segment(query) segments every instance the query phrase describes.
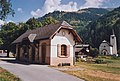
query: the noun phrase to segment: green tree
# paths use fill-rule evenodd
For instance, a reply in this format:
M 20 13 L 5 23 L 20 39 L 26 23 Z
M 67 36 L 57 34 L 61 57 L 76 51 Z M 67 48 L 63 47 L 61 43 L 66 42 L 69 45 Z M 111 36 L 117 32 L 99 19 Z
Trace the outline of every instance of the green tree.
M 3 43 L 3 41 L 0 37 L 0 45 L 4 44 Z
M 56 23 L 58 21 L 56 20 L 50 16 L 51 17 L 47 17 L 43 20 L 42 21 L 43 26 Z
M 42 23 L 33 17 L 34 18 L 31 18 L 25 23 L 29 25 L 29 29 L 33 29 L 38 28 L 42 26 Z
M 9 46 L 14 39 L 13 36 L 14 38 L 14 33 L 17 29 L 18 28 L 16 24 L 11 22 L 9 22 L 9 23 L 2 26 L 1 29 L 0 33 L 0 37 L 3 41 L 3 44 L 6 45 L 6 48 L 9 47 Z M 8 42 L 8 40 L 9 40 L 9 41 Z
M 99 52 L 97 48 L 92 48 L 91 46 L 89 56 L 93 57 L 93 58 L 98 56 Z
M 24 33 L 28 30 L 29 30 L 29 25 L 25 23 L 19 23 L 18 25 L 19 29 L 17 30 L 16 31 L 17 35 L 19 36 Z
M 8 54 L 9 57 L 9 52 L 11 48 L 10 47 L 10 46 L 14 39 L 15 40 L 16 39 L 16 35 L 15 32 L 18 28 L 18 27 L 15 23 L 9 22 L 9 23 L 2 26 L 0 32 L 0 36 L 2 44 L 1 45 L 3 49 L 7 49 L 9 51 L 7 52 Z
M 12 10 L 12 6 L 10 0 L 0 0 L 0 19 L 4 19 L 3 20 L 7 17 L 7 15 L 11 14 L 10 15 L 14 16 L 15 13 L 13 9 Z

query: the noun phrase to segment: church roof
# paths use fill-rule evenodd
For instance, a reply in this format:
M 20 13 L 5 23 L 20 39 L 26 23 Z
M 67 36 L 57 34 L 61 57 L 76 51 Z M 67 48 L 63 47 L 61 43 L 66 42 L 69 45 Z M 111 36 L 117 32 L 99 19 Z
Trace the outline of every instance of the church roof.
M 103 43 L 106 43 L 108 41 L 104 40 Z
M 61 28 L 66 29 L 71 31 L 74 36 L 75 40 L 75 41 L 79 42 L 82 41 L 78 34 L 76 32 L 72 27 L 71 25 L 70 25 L 65 21 L 61 22 L 59 22 L 54 24 L 46 25 L 46 26 L 31 30 L 26 31 L 26 32 L 19 37 L 14 41 L 11 43 L 18 43 L 22 42 L 23 39 L 27 39 L 30 34 L 36 34 L 36 36 L 34 40 L 40 40 L 47 39 L 51 39 Z
M 112 46 L 110 43 L 105 40 L 101 43 L 106 43 L 110 46 Z

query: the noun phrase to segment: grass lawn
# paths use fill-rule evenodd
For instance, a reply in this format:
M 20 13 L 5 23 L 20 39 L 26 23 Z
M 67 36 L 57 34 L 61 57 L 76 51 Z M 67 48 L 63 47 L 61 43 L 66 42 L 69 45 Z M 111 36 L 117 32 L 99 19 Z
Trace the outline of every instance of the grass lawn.
M 84 70 L 76 70 L 78 71 L 74 70 L 63 70 L 65 71 L 61 70 L 64 72 L 78 77 L 87 81 L 120 81 L 120 56 L 119 58 L 115 58 L 108 56 L 101 56 L 96 59 L 101 59 L 107 62 L 104 64 L 89 63 L 85 62 L 80 62 L 82 61 L 77 62 L 75 66 L 71 68 L 84 68 Z
M 22 81 L 17 77 L 4 69 L 0 67 L 0 81 Z

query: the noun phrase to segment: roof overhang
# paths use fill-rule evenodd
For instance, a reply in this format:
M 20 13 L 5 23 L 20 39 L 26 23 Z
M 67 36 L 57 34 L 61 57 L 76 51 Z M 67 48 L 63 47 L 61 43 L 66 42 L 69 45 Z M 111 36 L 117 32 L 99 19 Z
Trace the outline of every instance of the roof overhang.
M 56 33 L 62 29 L 65 29 L 71 31 L 72 35 L 73 33 L 74 39 L 77 43 L 78 42 L 82 42 L 82 40 L 75 30 L 73 28 L 66 26 L 62 26 L 52 35 L 51 35 L 50 39 L 52 39 L 56 34 Z

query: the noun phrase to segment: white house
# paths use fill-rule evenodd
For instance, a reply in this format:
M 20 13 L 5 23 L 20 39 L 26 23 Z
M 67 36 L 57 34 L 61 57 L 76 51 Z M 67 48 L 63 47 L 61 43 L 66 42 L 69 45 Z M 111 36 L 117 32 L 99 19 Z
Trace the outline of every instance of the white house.
M 39 63 L 53 65 L 58 65 L 64 63 L 66 63 L 72 65 L 74 64 L 75 50 L 75 44 L 80 43 L 82 41 L 78 34 L 76 32 L 67 22 L 63 21 L 64 22 L 57 22 L 59 23 L 49 25 L 32 30 L 27 31 L 19 37 L 12 43 L 15 44 L 16 44 L 16 56 L 17 60 L 30 62 L 31 63 Z M 35 41 L 31 42 L 29 40 L 30 36 L 32 33 L 34 40 Z

